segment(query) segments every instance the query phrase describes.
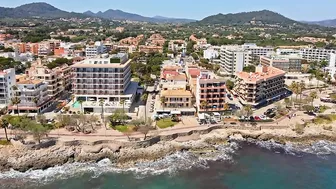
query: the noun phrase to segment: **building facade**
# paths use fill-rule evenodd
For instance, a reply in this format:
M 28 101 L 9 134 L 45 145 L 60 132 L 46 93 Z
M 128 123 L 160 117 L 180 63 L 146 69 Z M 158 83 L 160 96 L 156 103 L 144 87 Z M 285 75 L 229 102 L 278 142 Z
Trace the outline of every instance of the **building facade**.
M 13 69 L 10 69 L 4 70 L 0 72 L 0 108 L 7 106 L 11 103 L 11 99 L 13 95 L 12 87 L 16 84 L 15 75 L 15 69 L 11 68 Z
M 236 79 L 236 84 L 234 88 L 234 94 L 238 95 L 240 102 L 245 105 L 250 105 L 256 108 L 265 105 L 274 101 L 282 98 L 286 96 L 288 92 L 285 88 L 285 72 L 277 68 L 264 66 L 259 65 L 256 69 L 256 73 L 241 72 L 237 74 Z
M 166 90 L 161 92 L 161 98 L 164 98 L 165 100 L 163 105 L 162 103 L 162 108 L 165 110 L 178 111 L 180 112 L 176 114 L 185 115 L 195 115 L 196 110 L 195 109 L 192 102 L 193 96 L 191 92 L 192 91 L 182 90 Z
M 72 89 L 76 102 L 73 107 L 78 106 L 78 101 L 83 101 L 82 105 L 83 109 L 81 111 L 93 112 L 97 113 L 102 111 L 101 102 L 103 101 L 104 109 L 106 113 L 111 113 L 118 109 L 124 109 L 125 111 L 129 111 L 135 97 L 138 87 L 138 83 L 131 82 L 131 71 L 130 64 L 131 60 L 128 60 L 127 54 L 120 54 L 99 58 L 87 59 L 72 66 L 72 77 L 73 85 Z
M 300 48 L 300 53 L 302 56 L 302 58 L 307 60 L 308 61 L 317 61 L 319 62 L 325 60 L 323 61 L 327 61 L 328 55 L 331 53 L 336 53 L 336 50 L 332 49 L 328 49 L 314 48 L 302 48 L 301 50 Z
M 226 95 L 226 88 L 225 81 L 224 79 L 220 79 L 212 78 L 210 73 L 207 71 L 201 71 L 200 75 L 197 80 L 196 93 L 196 105 L 199 113 L 202 112 L 214 112 L 225 111 L 225 106 L 223 105 L 227 102 L 225 101 Z
M 16 97 L 20 99 L 20 103 L 17 105 L 12 105 L 8 107 L 9 110 L 13 110 L 15 112 L 19 111 L 21 113 L 41 113 L 51 105 L 52 103 L 51 99 L 48 94 L 48 84 L 45 82 L 32 78 L 27 77 L 24 75 L 16 77 L 16 84 L 17 90 L 13 90 L 13 97 Z
M 222 46 L 220 53 L 221 61 L 221 67 L 227 75 L 234 75 L 239 72 L 243 71 L 244 66 L 248 65 L 251 63 L 252 59 L 252 52 L 248 51 L 240 46 Z
M 86 56 L 87 57 L 95 57 L 101 54 L 103 54 L 107 52 L 106 48 L 103 44 L 102 42 L 98 41 L 93 44 L 87 46 L 85 50 Z
M 286 72 L 295 72 L 300 73 L 302 68 L 302 62 L 303 60 L 301 56 L 296 54 L 286 55 L 281 55 L 273 54 L 271 55 L 265 56 L 261 56 L 260 59 L 260 64 L 264 66 L 272 66 L 276 68 L 280 69 Z

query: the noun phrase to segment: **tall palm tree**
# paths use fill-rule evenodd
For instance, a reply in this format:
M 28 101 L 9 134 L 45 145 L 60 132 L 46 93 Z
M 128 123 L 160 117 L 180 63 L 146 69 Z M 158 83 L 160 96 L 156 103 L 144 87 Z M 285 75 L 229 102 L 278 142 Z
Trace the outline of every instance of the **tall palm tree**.
M 32 100 L 36 107 L 38 108 L 38 101 L 39 101 L 37 97 L 34 97 Z M 37 112 L 38 114 L 39 112 Z M 37 110 L 38 111 L 38 110 Z
M 75 96 L 76 95 L 71 95 L 71 99 L 74 104 Z
M 312 91 L 309 95 L 310 99 L 311 97 L 311 102 L 312 104 L 311 105 L 313 106 L 314 101 L 317 97 L 318 99 L 317 92 L 316 91 Z
M 298 89 L 298 85 L 294 80 L 289 87 L 289 88 L 296 96 L 296 100 L 297 102 Z M 293 98 L 293 94 L 292 97 L 290 98 Z
M 7 142 L 8 140 L 9 142 L 8 134 L 7 133 L 7 129 L 9 125 L 8 121 L 6 118 L 5 120 L 3 116 L 0 120 L 0 127 L 4 129 L 5 134 Z
M 121 99 L 120 101 L 120 105 L 121 104 L 123 108 L 123 112 L 125 112 L 125 99 Z
M 206 101 L 202 101 L 200 105 L 202 108 L 203 110 L 204 108 L 207 112 L 208 109 L 208 105 L 210 104 Z
M 16 97 L 11 98 L 11 102 L 14 107 L 16 104 L 17 114 L 19 117 L 19 104 L 21 103 L 21 99 L 19 97 L 15 96 Z
M 103 120 L 104 116 L 104 106 L 105 100 L 101 98 L 100 100 L 99 98 L 99 105 L 100 105 L 102 109 L 101 110 L 101 116 Z
M 306 85 L 304 81 L 301 81 L 298 86 L 299 91 L 298 89 L 298 91 L 300 96 L 300 110 L 302 107 L 302 94 L 306 87 Z
M 160 100 L 161 103 L 162 105 L 164 111 L 166 100 L 166 98 L 165 97 L 161 97 Z
M 245 112 L 247 117 L 249 117 L 253 115 L 253 110 L 251 105 L 245 105 L 247 106 L 243 106 L 245 107 L 243 108 Z
M 147 120 L 147 104 L 146 106 L 147 103 L 146 102 L 148 98 L 148 94 L 146 93 L 141 96 L 141 101 L 144 102 L 145 102 L 145 123 Z
M 81 100 L 78 100 L 79 105 L 80 103 L 81 108 L 81 112 L 83 112 L 83 106 L 84 100 L 80 99 Z
M 314 77 L 314 75 L 312 73 L 311 76 L 310 74 L 308 78 L 309 80 L 309 89 L 312 85 L 312 83 L 311 83 Z

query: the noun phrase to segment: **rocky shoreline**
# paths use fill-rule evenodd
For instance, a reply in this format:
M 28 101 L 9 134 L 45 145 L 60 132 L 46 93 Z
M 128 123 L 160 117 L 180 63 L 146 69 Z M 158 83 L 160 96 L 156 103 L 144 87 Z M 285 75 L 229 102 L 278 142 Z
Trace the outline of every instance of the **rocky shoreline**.
M 13 145 L 0 147 L 0 171 L 4 172 L 12 169 L 20 172 L 24 172 L 30 170 L 44 169 L 68 163 L 78 162 L 82 163 L 87 162 L 99 162 L 100 160 L 108 158 L 112 163 L 121 168 L 126 168 L 131 167 L 140 162 L 145 162 L 158 160 L 164 157 L 180 151 L 190 151 L 199 154 L 216 151 L 216 145 L 229 143 L 232 140 L 239 140 L 254 139 L 260 141 L 271 141 L 282 144 L 290 142 L 295 143 L 311 144 L 315 142 L 323 140 L 325 141 L 336 142 L 336 135 L 334 132 L 322 131 L 315 134 L 309 133 L 302 135 L 298 135 L 288 130 L 264 130 L 260 131 L 250 130 L 239 130 L 229 129 L 214 128 L 210 129 L 170 135 L 153 137 L 148 140 L 139 142 L 100 141 L 92 144 L 84 141 L 76 141 L 65 143 L 53 143 L 47 147 L 26 146 L 15 144 L 18 142 L 12 141 Z

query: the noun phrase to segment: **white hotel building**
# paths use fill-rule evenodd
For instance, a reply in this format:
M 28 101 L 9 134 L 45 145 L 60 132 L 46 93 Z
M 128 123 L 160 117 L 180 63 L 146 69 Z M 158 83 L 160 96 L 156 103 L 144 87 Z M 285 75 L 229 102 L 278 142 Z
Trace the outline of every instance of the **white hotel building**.
M 327 49 L 315 48 L 317 49 L 311 48 L 302 48 L 304 49 L 300 49 L 300 54 L 302 54 L 302 58 L 307 60 L 308 61 L 317 61 L 319 62 L 325 60 L 327 61 L 330 53 L 336 53 L 336 50 L 332 49 Z
M 9 69 L 1 71 L 0 72 L 0 108 L 2 108 L 10 104 L 13 93 L 12 90 L 12 86 L 14 86 L 16 84 L 15 69 L 11 68 L 13 69 Z
M 104 109 L 106 113 L 111 113 L 118 109 L 123 109 L 127 112 L 130 108 L 136 95 L 138 87 L 138 83 L 131 82 L 131 71 L 130 64 L 131 60 L 128 60 L 128 55 L 126 54 L 120 53 L 116 55 L 105 55 L 101 58 L 95 58 L 87 59 L 72 66 L 73 87 L 72 89 L 76 101 L 73 105 L 74 108 L 82 108 L 82 110 L 80 111 L 89 112 L 101 113 L 102 109 L 100 102 L 104 100 Z M 84 101 L 81 106 L 78 100 Z
M 252 52 L 247 50 L 240 46 L 222 46 L 221 49 L 220 53 L 221 61 L 221 67 L 227 75 L 232 75 L 232 76 L 239 72 L 243 71 L 243 69 L 245 65 L 249 65 L 251 62 L 252 56 Z

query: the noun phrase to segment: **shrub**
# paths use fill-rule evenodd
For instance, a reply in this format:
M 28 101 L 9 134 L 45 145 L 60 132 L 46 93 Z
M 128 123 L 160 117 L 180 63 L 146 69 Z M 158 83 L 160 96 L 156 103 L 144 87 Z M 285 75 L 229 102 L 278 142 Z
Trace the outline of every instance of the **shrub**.
M 333 129 L 331 125 L 324 125 L 323 128 L 325 130 L 332 131 Z
M 294 129 L 292 130 L 295 131 L 297 134 L 302 135 L 304 132 L 305 125 L 301 124 L 296 124 Z
M 0 140 L 0 145 L 11 145 L 11 142 L 6 140 Z

